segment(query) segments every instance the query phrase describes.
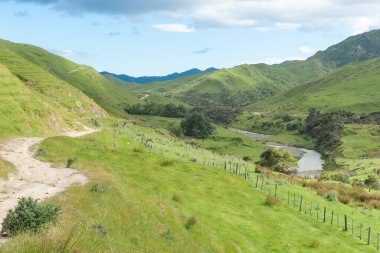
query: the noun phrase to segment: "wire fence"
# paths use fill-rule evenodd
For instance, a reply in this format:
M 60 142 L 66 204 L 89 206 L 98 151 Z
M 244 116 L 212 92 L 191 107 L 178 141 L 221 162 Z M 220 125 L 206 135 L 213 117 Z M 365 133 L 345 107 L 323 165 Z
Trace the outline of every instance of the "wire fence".
M 374 231 L 372 227 L 355 221 L 355 219 L 344 213 L 337 212 L 334 208 L 328 207 L 308 199 L 301 194 L 296 193 L 287 188 L 287 184 L 280 183 L 267 177 L 262 174 L 255 173 L 255 167 L 254 163 L 245 161 L 234 156 L 222 155 L 203 149 L 199 149 L 187 144 L 182 144 L 176 143 L 176 145 L 180 145 L 181 149 L 175 149 L 175 155 L 209 167 L 219 168 L 233 174 L 241 177 L 253 184 L 254 189 L 266 195 L 275 197 L 285 203 L 288 207 L 296 210 L 301 214 L 309 216 L 309 217 L 329 226 L 334 227 L 339 230 L 363 241 L 370 246 L 374 246 L 379 252 L 380 246 L 380 231 Z M 170 143 L 167 143 L 167 139 L 160 140 L 154 139 L 154 141 L 149 137 L 145 135 L 139 135 L 136 139 L 148 149 L 151 154 L 173 154 L 173 147 L 170 147 Z

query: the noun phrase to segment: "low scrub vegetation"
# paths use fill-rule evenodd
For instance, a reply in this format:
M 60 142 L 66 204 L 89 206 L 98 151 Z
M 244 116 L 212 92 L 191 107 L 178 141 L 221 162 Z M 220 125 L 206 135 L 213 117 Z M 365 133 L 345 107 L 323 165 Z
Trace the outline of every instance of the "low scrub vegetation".
M 258 164 L 262 166 L 267 167 L 277 172 L 288 174 L 295 172 L 296 163 L 297 161 L 293 155 L 288 151 L 284 150 L 269 148 L 261 154 Z
M 29 231 L 36 232 L 40 231 L 43 228 L 49 223 L 57 221 L 60 213 L 60 209 L 58 206 L 51 204 L 40 204 L 35 200 L 31 198 L 21 198 L 15 208 L 8 211 L 7 215 L 2 224 L 1 235 L 14 236 L 20 233 Z
M 214 130 L 213 126 L 202 113 L 195 113 L 191 114 L 182 121 L 180 126 L 182 131 L 185 136 L 193 137 L 201 139 L 204 139 L 208 137 L 213 134 Z
M 172 103 L 166 104 L 160 104 L 152 102 L 150 102 L 143 104 L 139 104 L 128 106 L 125 110 L 127 113 L 137 115 L 150 115 L 166 117 L 179 118 L 181 118 L 185 116 L 187 112 L 186 108 L 182 105 L 176 105 Z
M 269 195 L 268 194 L 265 200 L 264 204 L 271 207 L 274 206 L 280 206 L 281 204 L 281 200 L 273 196 Z

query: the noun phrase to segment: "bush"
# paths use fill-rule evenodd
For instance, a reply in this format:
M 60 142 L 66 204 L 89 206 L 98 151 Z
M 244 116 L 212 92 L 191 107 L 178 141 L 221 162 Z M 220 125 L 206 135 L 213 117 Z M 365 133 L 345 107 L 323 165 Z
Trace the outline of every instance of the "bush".
M 102 193 L 107 192 L 108 190 L 108 188 L 104 185 L 100 183 L 95 183 L 91 188 L 91 192 Z
M 181 202 L 181 198 L 179 194 L 175 194 L 172 196 L 172 200 L 176 202 Z
M 93 229 L 99 233 L 100 235 L 104 237 L 108 235 L 108 231 L 105 228 L 101 223 L 97 223 L 93 225 Z
M 269 148 L 260 155 L 260 159 L 258 163 L 259 165 L 270 168 L 278 172 L 289 174 L 293 171 L 297 161 L 295 157 L 288 151 L 282 150 L 278 150 L 271 148 Z
M 170 158 L 166 158 L 159 164 L 164 167 L 171 166 L 177 161 L 175 160 Z
M 277 206 L 281 205 L 281 203 L 280 199 L 277 198 L 273 196 L 268 195 L 266 198 L 265 203 L 266 206 L 270 206 L 271 207 L 277 205 Z
M 204 139 L 213 134 L 214 128 L 211 123 L 207 120 L 203 114 L 197 113 L 193 113 L 187 117 L 182 121 L 180 125 L 181 129 L 185 136 L 188 136 L 197 138 Z
M 311 248 L 318 248 L 320 246 L 321 242 L 317 239 L 314 239 L 310 241 L 309 246 Z
M 35 200 L 31 198 L 26 198 L 22 197 L 19 201 L 15 209 L 12 209 L 8 211 L 7 215 L 2 224 L 1 234 L 5 234 L 9 236 L 14 236 L 22 232 L 30 231 L 37 232 L 41 230 L 45 226 L 49 223 L 57 221 L 60 213 L 61 212 L 59 207 L 55 205 L 51 204 L 40 204 Z
M 69 158 L 67 161 L 66 167 L 69 168 L 70 168 L 75 161 L 76 161 L 76 157 L 71 157 L 73 158 Z
M 326 192 L 324 195 L 325 198 L 330 201 L 334 201 L 337 200 L 338 193 L 334 190 L 329 190 L 331 191 Z
M 197 224 L 197 220 L 195 216 L 192 216 L 188 218 L 185 224 L 185 228 L 188 229 L 189 229 L 195 225 Z
M 339 195 L 338 198 L 340 202 L 347 205 L 350 201 L 350 196 L 346 195 Z

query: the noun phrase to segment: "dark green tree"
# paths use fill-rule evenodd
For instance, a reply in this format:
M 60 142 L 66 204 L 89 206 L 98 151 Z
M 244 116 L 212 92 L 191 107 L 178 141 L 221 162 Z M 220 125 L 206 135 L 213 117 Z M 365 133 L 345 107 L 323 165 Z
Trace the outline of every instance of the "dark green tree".
M 262 166 L 267 167 L 275 171 L 283 173 L 290 173 L 295 170 L 296 165 L 297 161 L 295 157 L 288 151 L 284 150 L 278 150 L 271 148 L 269 148 L 261 154 L 259 163 L 258 164 Z
M 206 118 L 202 113 L 192 113 L 183 120 L 180 125 L 182 131 L 184 135 L 197 138 L 204 139 L 213 134 L 214 128 L 212 125 Z

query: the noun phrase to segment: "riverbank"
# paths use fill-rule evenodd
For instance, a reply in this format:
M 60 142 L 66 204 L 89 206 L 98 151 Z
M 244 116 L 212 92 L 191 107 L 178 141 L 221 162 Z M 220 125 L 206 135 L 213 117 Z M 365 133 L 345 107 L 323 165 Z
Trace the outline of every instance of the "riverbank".
M 261 140 L 268 146 L 273 148 L 287 150 L 291 152 L 294 156 L 298 158 L 298 166 L 297 170 L 299 176 L 310 176 L 314 177 L 320 174 L 323 170 L 323 165 L 324 161 L 322 158 L 321 154 L 314 150 L 312 150 L 286 145 L 280 143 L 268 141 L 269 142 L 265 142 L 265 140 L 272 136 L 271 135 L 259 134 L 239 129 L 231 128 L 230 130 L 246 135 L 250 137 L 254 140 L 257 141 Z

